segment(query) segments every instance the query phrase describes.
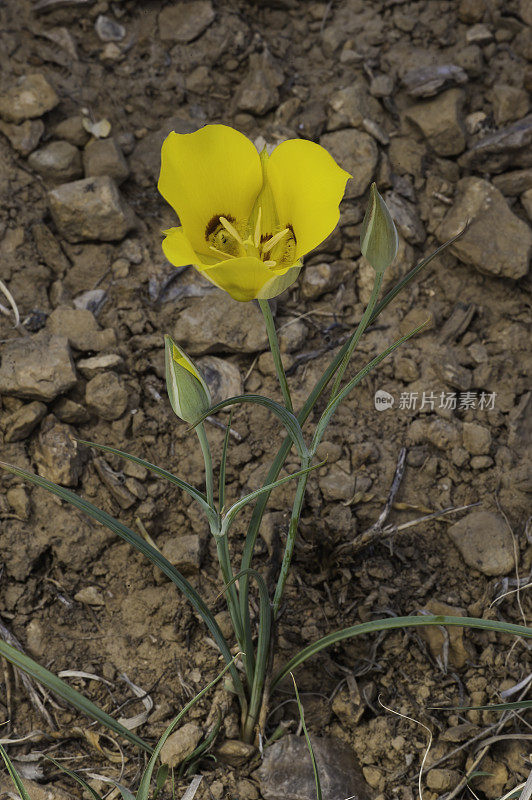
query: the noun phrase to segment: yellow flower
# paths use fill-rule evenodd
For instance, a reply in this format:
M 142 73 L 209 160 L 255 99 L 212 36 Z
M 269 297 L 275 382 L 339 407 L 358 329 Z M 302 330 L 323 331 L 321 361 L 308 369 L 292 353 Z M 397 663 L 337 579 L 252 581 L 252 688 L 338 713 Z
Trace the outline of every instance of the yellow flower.
M 238 131 L 223 125 L 208 125 L 194 133 L 181 135 L 172 131 L 163 143 L 158 189 L 178 215 L 182 226 L 168 229 L 162 245 L 167 259 L 176 266 L 194 265 L 203 276 L 237 300 L 267 299 L 277 296 L 296 280 L 302 265 L 301 258 L 323 241 L 338 224 L 339 206 L 349 174 L 340 168 L 324 148 L 308 140 L 288 140 L 279 145 L 269 157 L 264 149 L 260 155 L 250 140 Z

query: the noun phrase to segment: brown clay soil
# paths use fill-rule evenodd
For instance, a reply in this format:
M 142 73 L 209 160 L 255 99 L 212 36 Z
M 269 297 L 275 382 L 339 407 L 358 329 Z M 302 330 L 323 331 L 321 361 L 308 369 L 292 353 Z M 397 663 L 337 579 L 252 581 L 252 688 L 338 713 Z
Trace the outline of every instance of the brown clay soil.
M 49 329 L 53 309 L 74 308 L 74 300 L 97 288 L 105 301 L 96 315 L 100 338 L 94 348 L 70 338 L 77 380 L 67 393 L 48 401 L 31 432 L 12 442 L 7 434 L 14 414 L 32 399 L 15 390 L 0 397 L 2 458 L 54 477 L 133 527 L 138 516 L 159 548 L 186 535 L 192 552 L 185 559 L 190 579 L 216 613 L 224 611 L 215 548 L 200 514 L 178 490 L 114 457 L 70 449 L 65 432 L 130 451 L 200 484 L 202 461 L 194 436 L 172 414 L 164 392 L 162 333 L 182 334 L 193 353 L 209 356 L 215 377 L 229 363 L 226 387 L 279 396 L 258 312 L 231 300 L 215 321 L 222 297 L 188 270 L 177 275 L 161 254 L 161 230 L 176 222 L 155 188 L 160 144 L 168 130 L 191 131 L 207 122 L 222 122 L 269 143 L 300 136 L 328 143 L 342 164 L 341 131 L 355 132 L 361 151 L 355 159 L 357 190 L 343 202 L 340 228 L 307 261 L 309 271 L 275 303 L 287 365 L 297 406 L 362 314 L 372 276 L 361 260 L 358 237 L 370 179 L 394 194 L 404 214 L 399 258 L 385 278 L 387 288 L 439 243 L 436 229 L 459 195 L 458 180 L 471 175 L 501 187 L 505 208 L 523 223 L 530 212 L 530 162 L 522 155 L 493 169 L 463 159 L 477 140 L 527 116 L 532 12 L 528 0 L 361 0 L 198 3 L 205 18 L 197 31 L 178 33 L 186 1 L 164 22 L 172 3 L 134 0 L 52 4 L 7 0 L 0 4 L 1 90 L 7 92 L 19 76 L 40 72 L 56 92 L 60 102 L 42 116 L 44 128 L 30 150 L 64 138 L 83 150 L 88 138 L 79 122 L 106 120 L 130 170 L 119 191 L 136 216 L 134 226 L 121 241 L 68 241 L 50 216 L 47 192 L 58 182 L 14 147 L 9 123 L 0 137 L 0 275 L 18 305 L 23 330 L 13 330 L 12 316 L 0 315 L 0 347 Z M 522 623 L 530 608 L 531 545 L 527 530 L 527 277 L 483 270 L 448 252 L 436 260 L 386 311 L 360 344 L 353 370 L 428 316 L 431 325 L 368 378 L 336 415 L 322 450 L 329 463 L 312 475 L 278 632 L 277 663 L 332 630 L 381 617 L 444 611 Z M 219 671 L 221 661 L 203 626 L 174 587 L 128 545 L 53 498 L 4 474 L 0 502 L 0 620 L 34 658 L 54 672 L 79 669 L 108 680 L 66 679 L 116 717 L 142 711 L 122 675 L 150 694 L 155 708 L 136 733 L 153 742 L 185 702 Z M 296 671 L 311 734 L 337 737 L 352 745 L 374 797 L 414 798 L 427 735 L 423 727 L 384 710 L 378 701 L 429 726 L 434 738 L 426 766 L 439 762 L 425 789 L 426 800 L 451 792 L 471 766 L 485 737 L 507 735 L 490 743 L 471 785 L 479 797 L 494 798 L 526 778 L 531 725 L 515 716 L 500 730 L 495 712 L 429 710 L 433 706 L 501 702 L 501 693 L 531 673 L 530 649 L 524 640 L 456 629 L 448 635 L 419 629 L 349 640 L 319 655 Z M 19 766 L 73 795 L 77 790 L 48 764 L 27 758 L 37 751 L 63 757 L 66 765 L 118 778 L 117 743 L 90 735 L 95 726 L 48 698 L 48 723 L 32 707 L 22 684 L 6 668 L 0 676 L 0 722 L 10 719 L 4 737 L 21 738 L 36 730 L 52 733 L 8 750 Z M 382 512 L 402 447 L 408 450 L 404 475 L 388 521 L 399 525 L 445 507 L 475 504 L 496 516 L 500 565 L 476 570 L 473 551 L 467 564 L 448 532 L 468 511 L 371 538 L 366 547 L 346 546 L 371 526 Z M 234 414 L 228 478 L 230 500 L 258 487 L 282 434 L 264 409 L 244 407 Z M 253 760 L 237 767 L 206 759 L 197 798 L 260 798 Z M 271 582 L 284 537 L 293 484 L 275 491 L 257 548 L 256 565 Z M 402 408 L 401 393 L 495 393 L 494 408 Z M 403 78 L 410 69 L 451 63 L 464 72 L 428 99 L 409 95 Z M 296 731 L 296 712 L 289 684 L 272 699 L 268 731 L 281 722 Z M 424 115 L 441 114 L 449 133 L 444 142 L 412 122 L 421 105 L 443 97 L 440 108 L 427 107 Z M 113 373 L 111 401 L 124 407 L 116 420 L 100 395 L 91 401 L 85 386 L 98 374 Z M 218 693 L 224 716 L 219 741 L 238 738 L 237 706 Z M 126 758 L 122 782 L 133 786 L 142 763 L 133 747 L 121 744 Z M 124 28 L 115 42 L 102 41 L 94 26 L 101 14 Z M 188 718 L 207 730 L 212 697 L 193 708 Z M 394 407 L 376 411 L 373 394 L 380 388 L 394 396 Z M 224 430 L 209 424 L 208 430 L 218 463 Z M 231 535 L 231 552 L 241 552 L 245 514 Z M 78 363 L 102 353 L 120 357 L 101 367 Z M 505 188 L 499 176 L 524 173 Z M 41 221 L 49 228 L 48 246 L 42 245 Z M 493 229 L 502 249 L 506 232 Z M 190 778 L 176 788 L 180 797 Z

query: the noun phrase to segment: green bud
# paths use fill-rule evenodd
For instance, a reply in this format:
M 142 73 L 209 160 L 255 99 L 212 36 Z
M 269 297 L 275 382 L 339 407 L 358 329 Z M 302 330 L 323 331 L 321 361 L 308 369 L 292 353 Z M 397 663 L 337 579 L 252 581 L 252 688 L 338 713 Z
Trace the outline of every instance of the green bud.
M 193 424 L 208 410 L 211 404 L 210 394 L 206 384 L 194 364 L 184 352 L 170 337 L 165 335 L 165 363 L 167 390 L 171 405 L 175 414 L 186 422 Z
M 386 204 L 376 188 L 376 184 L 372 183 L 370 191 L 370 197 L 362 225 L 361 236 L 361 251 L 368 261 L 377 272 L 384 272 L 393 261 L 397 253 L 398 247 L 398 237 L 395 225 Z

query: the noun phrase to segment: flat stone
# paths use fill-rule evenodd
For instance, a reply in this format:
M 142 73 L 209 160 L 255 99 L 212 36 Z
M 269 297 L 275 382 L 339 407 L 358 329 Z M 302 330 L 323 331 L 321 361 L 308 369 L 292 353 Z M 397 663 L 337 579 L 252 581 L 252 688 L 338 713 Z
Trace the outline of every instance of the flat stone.
M 323 135 L 320 139 L 320 144 L 328 150 L 340 166 L 351 174 L 352 178 L 347 183 L 344 199 L 348 199 L 361 196 L 367 189 L 374 175 L 378 159 L 378 148 L 373 138 L 365 132 L 354 129 L 348 128 Z
M 256 306 L 250 303 L 246 305 L 246 312 L 243 316 L 241 304 L 236 302 L 225 292 L 217 291 L 200 298 L 190 298 L 187 306 L 177 316 L 172 335 L 175 340 L 191 355 L 226 352 L 231 353 L 257 353 L 267 349 L 267 338 L 261 313 Z
M 408 242 L 414 245 L 422 244 L 426 238 L 426 232 L 415 205 L 409 202 L 396 192 L 392 191 L 385 194 L 385 199 L 390 212 L 395 223 L 399 231 Z
M 380 103 L 368 93 L 366 83 L 359 79 L 348 86 L 340 89 L 333 94 L 329 102 L 327 130 L 334 131 L 346 128 L 357 128 L 362 126 L 364 118 L 382 123 L 384 115 Z M 382 75 L 378 77 L 389 79 L 389 76 Z
M 337 288 L 341 281 L 344 271 L 343 266 L 343 262 L 319 262 L 321 263 L 312 264 L 305 267 L 300 284 L 301 293 L 304 298 L 308 300 L 314 300 L 326 293 L 330 292 Z
M 56 183 L 62 183 L 78 179 L 83 175 L 81 155 L 78 149 L 66 141 L 54 141 L 35 151 L 29 156 L 28 165 L 42 176 L 45 180 Z
M 216 15 L 210 0 L 193 0 L 189 2 L 179 2 L 165 7 L 159 14 L 159 36 L 163 42 L 172 42 L 187 43 L 192 41 L 201 35 L 214 20 Z
M 305 737 L 289 734 L 265 749 L 263 763 L 252 775 L 259 781 L 261 794 L 264 800 L 308 800 L 316 794 L 312 765 Z M 339 740 L 332 738 L 320 738 L 312 736 L 311 740 L 319 772 L 323 796 L 329 800 L 344 800 L 349 797 L 355 800 L 369 800 L 370 794 L 368 785 L 364 779 L 351 748 Z
M 55 224 L 60 233 L 71 243 L 89 240 L 112 241 L 120 240 L 135 226 L 133 213 L 122 198 L 114 181 L 107 176 L 99 176 L 63 184 L 52 190 L 48 194 L 50 209 Z
M 510 168 L 525 168 L 532 167 L 532 113 L 511 125 L 480 138 L 472 148 L 462 155 L 459 161 L 460 165 L 468 169 L 476 169 L 490 173 L 498 173 Z
M 48 319 L 47 326 L 51 333 L 66 336 L 72 347 L 83 352 L 92 351 L 100 351 L 112 347 L 116 344 L 116 336 L 113 329 L 102 330 L 91 311 L 84 309 L 72 309 L 65 306 L 60 306 L 54 310 Z
M 75 438 L 75 431 L 69 426 L 58 421 L 54 415 L 50 415 L 44 422 L 41 428 L 34 451 L 33 457 L 40 475 L 60 485 L 71 487 L 77 486 L 83 467 L 83 457 Z
M 450 89 L 432 100 L 416 104 L 405 112 L 405 118 L 420 130 L 429 145 L 438 155 L 445 156 L 457 155 L 463 152 L 466 145 L 465 128 L 462 116 L 462 110 L 464 102 L 464 92 L 459 89 Z
M 6 418 L 4 422 L 5 434 L 5 442 L 11 442 L 20 441 L 26 438 L 47 413 L 47 406 L 38 400 L 22 406 Z
M 0 394 L 10 395 L 47 402 L 68 391 L 74 386 L 77 380 L 67 338 L 62 336 L 52 335 L 44 330 L 30 337 L 18 338 L 2 344 L 2 356 L 0 364 Z
M 235 95 L 235 107 L 239 110 L 261 116 L 276 107 L 279 102 L 278 87 L 284 82 L 284 75 L 274 62 L 268 51 L 264 50 L 261 54 L 255 53 L 250 54 L 247 74 L 237 89 Z
M 40 72 L 19 77 L 11 87 L 0 94 L 0 117 L 9 122 L 19 123 L 25 120 L 41 117 L 45 113 L 51 110 L 59 103 L 59 99 L 55 91 L 44 76 Z
M 515 565 L 514 545 L 511 533 L 504 518 L 498 514 L 482 510 L 471 512 L 464 518 L 447 529 L 448 534 L 462 556 L 466 564 L 489 576 L 498 576 L 507 574 Z
M 115 20 L 105 15 L 100 14 L 97 18 L 95 24 L 95 30 L 98 37 L 102 42 L 115 42 L 120 41 L 126 36 L 126 30 L 124 26 L 120 24 Z
M 471 224 L 463 237 L 451 246 L 451 250 L 463 263 L 473 265 L 481 272 L 499 277 L 518 279 L 527 274 L 529 261 L 532 250 L 532 233 L 529 226 L 512 212 L 502 194 L 486 180 L 474 177 L 467 177 L 458 182 L 456 200 L 435 232 L 440 242 L 447 241 L 463 229 L 468 220 Z
M 177 535 L 165 542 L 161 549 L 163 556 L 174 566 L 181 572 L 189 575 L 198 573 L 201 565 L 201 546 L 200 537 L 196 534 L 185 534 L 183 535 Z
M 101 590 L 96 586 L 92 585 L 83 588 L 74 595 L 74 600 L 76 601 L 90 606 L 99 607 L 105 606 L 105 600 Z
M 444 633 L 439 626 L 428 626 L 420 629 L 421 636 L 425 639 L 434 658 L 438 660 L 443 664 L 446 656 L 451 665 L 458 669 L 462 668 L 467 662 L 469 655 L 464 644 L 463 627 L 446 627 Z M 450 616 L 467 616 L 463 608 L 448 605 L 432 598 L 422 609 L 433 615 Z
M 65 140 L 77 147 L 84 147 L 90 138 L 90 134 L 83 125 L 83 117 L 78 115 L 67 118 L 58 123 L 54 130 L 54 134 L 57 138 Z
M 532 189 L 532 168 L 518 170 L 507 172 L 493 177 L 492 182 L 494 186 L 506 196 L 514 197 Z
M 129 177 L 129 168 L 125 158 L 119 146 L 113 138 L 95 139 L 88 144 L 83 153 L 83 164 L 86 177 L 101 176 L 107 175 L 115 181 L 117 186 Z
M 63 251 L 59 243 L 47 225 L 42 222 L 38 222 L 32 225 L 31 230 L 36 248 L 40 258 L 52 271 L 58 275 L 62 275 L 71 266 Z
M 108 354 L 96 356 L 78 361 L 76 366 L 79 372 L 86 378 L 90 380 L 96 375 L 100 373 L 119 366 L 122 362 L 122 357 L 117 354 L 111 353 Z
M 495 121 L 498 126 L 516 120 L 523 118 L 527 113 L 530 105 L 528 92 L 520 88 L 505 84 L 495 84 L 491 90 L 491 99 Z
M 489 429 L 477 423 L 469 422 L 464 422 L 462 434 L 463 440 L 463 445 L 468 452 L 472 455 L 485 455 L 490 452 L 491 444 L 491 434 Z
M 104 372 L 97 375 L 88 382 L 86 388 L 86 402 L 88 407 L 103 419 L 111 421 L 120 418 L 127 408 L 128 400 L 128 395 L 126 390 L 119 378 L 112 372 Z
M 20 124 L 12 124 L 0 120 L 0 132 L 4 134 L 8 139 L 13 148 L 24 157 L 28 156 L 37 146 L 44 132 L 44 125 L 41 119 L 25 120 Z
M 337 465 L 333 464 L 328 470 L 327 474 L 322 476 L 320 475 L 318 479 L 319 486 L 325 502 L 347 501 L 352 499 L 355 491 L 356 480 L 355 475 L 351 475 L 347 473 Z
M 226 739 L 216 748 L 215 753 L 218 760 L 236 767 L 243 766 L 255 754 L 255 747 L 251 744 L 235 739 Z
M 171 768 L 178 766 L 182 761 L 194 751 L 202 737 L 202 729 L 197 723 L 191 722 L 187 722 L 180 728 L 171 734 L 166 741 L 161 749 L 160 755 L 161 763 L 166 764 Z
M 402 82 L 406 89 L 407 93 L 412 97 L 430 97 L 435 95 L 453 85 L 465 84 L 468 80 L 467 74 L 462 68 L 452 64 L 446 65 L 432 65 L 427 67 L 415 68 L 407 71 L 402 78 Z
M 239 395 L 243 393 L 243 387 L 242 376 L 237 366 L 229 361 L 213 356 L 203 356 L 196 363 L 209 389 L 213 405 L 221 401 L 230 397 Z

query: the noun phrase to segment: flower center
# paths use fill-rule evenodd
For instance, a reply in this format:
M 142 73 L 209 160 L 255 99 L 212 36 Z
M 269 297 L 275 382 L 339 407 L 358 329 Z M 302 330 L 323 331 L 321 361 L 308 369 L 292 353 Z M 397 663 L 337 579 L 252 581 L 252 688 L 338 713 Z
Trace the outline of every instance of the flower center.
M 259 207 L 252 237 L 250 234 L 244 239 L 235 224 L 236 220 L 229 215 L 215 215 L 208 224 L 205 231 L 205 239 L 211 251 L 226 259 L 250 256 L 262 260 L 266 266 L 272 269 L 278 269 L 293 264 L 295 260 L 296 239 L 292 226 L 288 225 L 283 229 L 275 233 L 263 233 L 261 225 L 263 208 Z

